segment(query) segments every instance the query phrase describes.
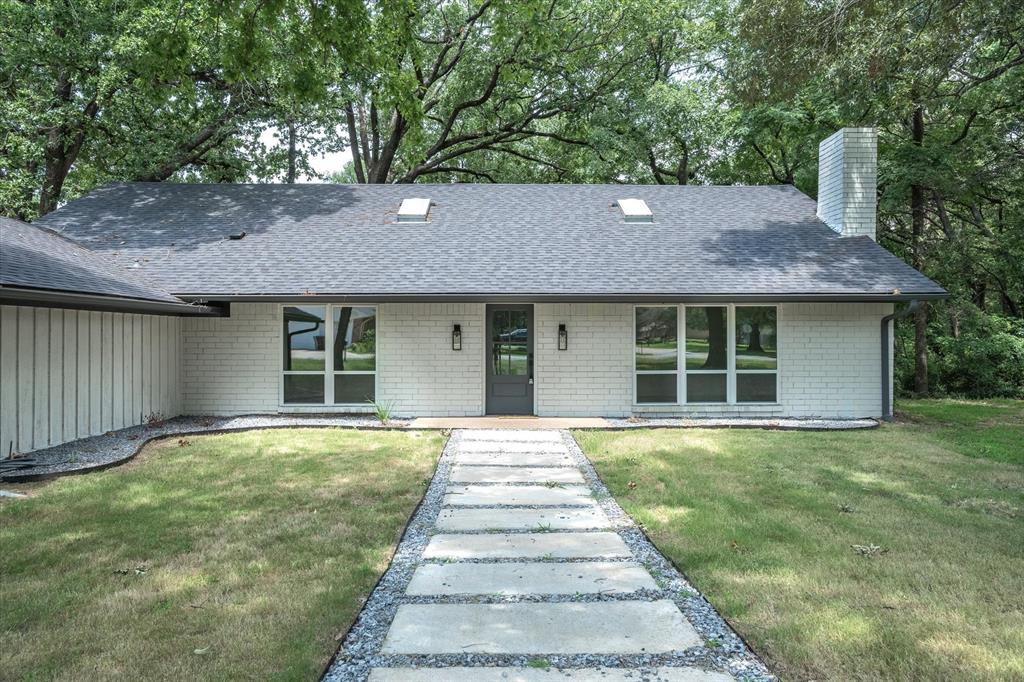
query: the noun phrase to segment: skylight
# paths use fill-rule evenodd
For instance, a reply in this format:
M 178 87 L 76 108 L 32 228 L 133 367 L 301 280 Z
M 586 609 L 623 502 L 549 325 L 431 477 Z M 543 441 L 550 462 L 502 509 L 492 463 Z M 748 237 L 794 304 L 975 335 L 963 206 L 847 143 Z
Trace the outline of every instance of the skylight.
M 619 199 L 617 203 L 623 214 L 624 222 L 631 223 L 653 223 L 653 215 L 649 207 L 643 199 L 631 198 Z
M 407 198 L 402 200 L 397 217 L 397 222 L 403 223 L 412 222 L 427 222 L 431 202 L 429 198 Z

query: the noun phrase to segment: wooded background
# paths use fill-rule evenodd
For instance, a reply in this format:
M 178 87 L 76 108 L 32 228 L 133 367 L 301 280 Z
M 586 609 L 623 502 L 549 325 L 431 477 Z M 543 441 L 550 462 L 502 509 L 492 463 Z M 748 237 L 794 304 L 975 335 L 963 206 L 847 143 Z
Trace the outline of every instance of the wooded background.
M 930 304 L 898 329 L 898 389 L 923 395 L 1024 396 L 1024 3 L 1014 0 L 824 0 L 488 0 L 429 2 L 410 0 L 0 0 L 0 213 L 29 221 L 109 181 L 291 182 L 314 175 L 309 155 L 349 149 L 354 160 L 331 182 L 540 182 L 697 184 L 790 184 L 815 197 L 818 141 L 845 124 L 879 128 L 878 241 L 950 290 L 950 301 Z M 260 142 L 267 129 L 278 130 L 274 145 Z

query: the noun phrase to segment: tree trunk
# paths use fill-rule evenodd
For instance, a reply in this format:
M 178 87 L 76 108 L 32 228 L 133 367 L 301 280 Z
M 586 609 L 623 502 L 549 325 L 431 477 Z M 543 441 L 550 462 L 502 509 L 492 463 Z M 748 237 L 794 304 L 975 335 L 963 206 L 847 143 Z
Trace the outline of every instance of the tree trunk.
M 289 184 L 294 184 L 296 179 L 296 129 L 294 119 L 290 118 L 287 120 L 288 140 L 288 165 L 286 182 Z
M 927 318 L 927 306 L 922 304 L 914 315 L 915 331 L 915 368 L 914 391 L 917 396 L 925 396 L 929 393 L 928 378 Z M 921 272 L 924 268 L 924 254 L 923 249 L 925 218 L 925 192 L 923 186 L 916 182 L 911 188 L 912 240 L 912 265 Z M 924 121 L 923 106 L 916 105 L 913 113 L 912 124 L 912 143 L 919 148 L 923 145 L 924 131 Z
M 724 369 L 727 365 L 727 341 L 726 337 L 725 309 L 721 307 L 706 307 L 706 311 L 708 322 L 708 334 L 709 348 L 708 357 L 703 368 L 708 369 Z
M 334 371 L 344 371 L 346 341 L 346 336 L 353 309 L 353 308 L 346 306 L 340 308 L 339 320 L 335 328 L 334 349 L 333 347 L 334 359 Z M 333 323 L 329 319 L 328 324 Z
M 763 348 L 761 343 L 760 334 L 759 323 L 753 322 L 751 325 L 751 331 L 748 346 L 748 350 L 751 352 L 763 353 Z

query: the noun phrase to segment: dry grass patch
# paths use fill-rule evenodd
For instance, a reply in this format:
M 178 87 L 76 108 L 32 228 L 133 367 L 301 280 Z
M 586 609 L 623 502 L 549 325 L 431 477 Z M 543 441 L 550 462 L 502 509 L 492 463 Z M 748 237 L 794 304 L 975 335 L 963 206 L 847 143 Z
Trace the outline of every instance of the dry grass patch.
M 624 432 L 579 432 L 576 437 L 619 502 L 646 529 L 661 551 L 676 561 L 694 583 L 785 680 L 955 679 L 1001 680 L 1024 679 L 1024 592 L 1020 589 L 1024 559 L 1024 467 L 1016 464 L 1024 437 L 1024 403 L 1001 402 L 990 409 L 972 404 L 967 416 L 957 414 L 958 404 L 903 404 L 916 418 L 872 431 L 817 433 L 720 430 L 716 431 L 643 430 Z
M 262 679 L 313 680 L 338 645 L 334 637 L 347 629 L 390 557 L 404 524 L 422 496 L 444 441 L 439 435 L 421 433 L 291 429 L 193 437 L 185 448 L 172 439 L 148 446 L 135 461 L 108 471 L 23 487 L 32 497 L 26 500 L 0 499 L 0 633 L 3 637 L 0 664 L 4 679 L 59 680 L 108 679 L 183 680 Z

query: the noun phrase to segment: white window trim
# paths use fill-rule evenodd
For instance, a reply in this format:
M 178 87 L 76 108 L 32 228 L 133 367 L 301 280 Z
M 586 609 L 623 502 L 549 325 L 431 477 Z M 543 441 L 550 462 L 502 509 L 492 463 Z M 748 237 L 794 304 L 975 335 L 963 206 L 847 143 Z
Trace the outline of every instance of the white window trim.
M 779 406 L 782 402 L 782 363 L 781 354 L 777 349 L 781 347 L 782 305 L 778 303 L 733 303 L 725 304 L 716 302 L 703 304 L 634 304 L 632 319 L 632 357 L 633 389 L 632 404 L 637 407 L 692 406 L 755 406 Z M 723 370 L 686 370 L 686 355 L 685 316 L 687 307 L 726 307 L 727 367 Z M 673 308 L 677 308 L 677 357 L 676 370 L 636 370 L 636 317 L 638 308 Z M 776 308 L 776 368 L 771 370 L 737 370 L 736 365 L 736 338 L 735 327 L 737 307 L 765 307 Z M 727 397 L 725 402 L 687 402 L 686 374 L 726 374 Z M 643 374 L 677 374 L 677 402 L 638 402 L 637 377 Z M 741 402 L 737 400 L 737 378 L 738 374 L 776 374 L 776 401 L 747 401 Z
M 680 306 L 669 304 L 658 304 L 642 305 L 638 304 L 633 306 L 632 325 L 632 347 L 631 351 L 633 380 L 633 404 L 656 406 L 679 405 L 680 391 L 685 389 L 685 382 L 681 378 L 684 374 L 680 369 L 679 341 L 681 332 Z M 636 320 L 638 308 L 677 308 L 677 354 L 675 370 L 636 370 Z M 675 402 L 649 402 L 637 403 L 638 389 L 638 379 L 639 375 L 676 375 L 677 394 Z
M 379 309 L 376 304 L 362 303 L 283 303 L 279 305 L 278 323 L 279 353 L 279 407 L 283 410 L 294 408 L 321 408 L 325 409 L 338 408 L 350 409 L 356 407 L 367 408 L 367 402 L 353 403 L 334 403 L 334 376 L 342 374 L 374 375 L 374 393 L 375 399 L 379 394 L 379 371 L 356 370 L 334 371 L 334 355 L 328 350 L 333 348 L 334 338 L 334 329 L 333 312 L 335 308 L 347 307 L 358 308 L 370 308 L 374 310 L 375 319 L 379 321 Z M 283 331 L 284 309 L 288 307 L 321 307 L 325 307 L 325 371 L 294 370 L 284 371 L 284 363 L 285 341 Z M 286 403 L 284 399 L 284 377 L 292 375 L 315 375 L 324 377 L 324 393 L 325 399 L 323 403 Z M 379 335 L 375 335 L 375 356 L 379 348 Z

